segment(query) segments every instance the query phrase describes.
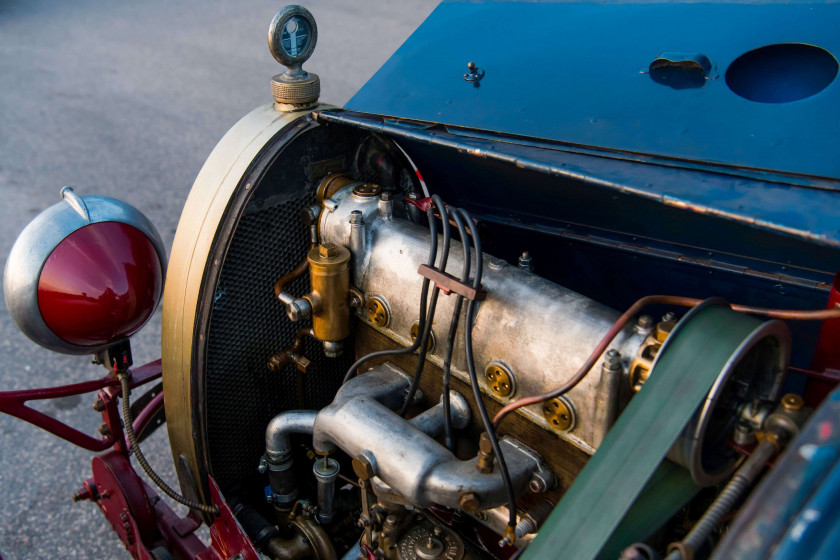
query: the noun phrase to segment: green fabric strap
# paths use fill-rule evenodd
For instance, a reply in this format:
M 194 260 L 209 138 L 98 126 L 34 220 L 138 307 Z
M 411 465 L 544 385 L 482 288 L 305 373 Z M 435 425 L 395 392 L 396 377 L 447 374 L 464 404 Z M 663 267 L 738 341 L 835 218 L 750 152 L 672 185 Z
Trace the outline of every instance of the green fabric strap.
M 612 535 L 658 467 L 676 439 L 711 389 L 715 381 L 739 346 L 762 322 L 751 317 L 731 311 L 727 306 L 707 305 L 692 312 L 672 335 L 658 357 L 650 378 L 625 409 L 600 446 L 540 530 L 537 537 L 524 553 L 524 560 L 552 559 L 571 560 L 594 560 Z
M 636 542 L 642 542 L 649 538 L 654 532 L 677 513 L 700 489 L 693 481 L 688 470 L 666 459 L 661 463 L 616 529 L 598 555 L 598 560 L 615 560 L 625 548 Z

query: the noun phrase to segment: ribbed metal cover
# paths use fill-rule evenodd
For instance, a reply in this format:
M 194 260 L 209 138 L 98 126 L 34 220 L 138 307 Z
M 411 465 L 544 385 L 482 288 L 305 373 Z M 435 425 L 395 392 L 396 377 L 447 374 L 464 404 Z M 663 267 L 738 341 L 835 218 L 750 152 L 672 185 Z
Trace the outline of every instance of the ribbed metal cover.
M 223 266 L 210 318 L 206 375 L 207 432 L 212 473 L 222 489 L 255 474 L 259 459 L 264 450 L 264 430 L 270 419 L 281 410 L 299 408 L 297 400 L 296 370 L 291 366 L 280 372 L 271 372 L 265 367 L 269 357 L 291 343 L 299 328 L 311 325 L 289 321 L 280 302 L 273 296 L 273 284 L 281 275 L 290 271 L 304 258 L 309 244 L 308 230 L 299 219 L 299 209 L 316 202 L 313 194 L 301 194 L 272 205 L 259 207 L 253 202 L 248 205 L 235 230 Z M 306 408 L 321 408 L 331 401 L 352 358 L 352 348 L 341 358 L 327 359 L 319 343 L 309 339 L 306 343 L 306 355 L 313 363 L 305 380 Z M 309 285 L 308 274 L 291 284 L 291 292 L 301 296 Z
M 310 73 L 308 80 L 301 82 L 283 82 L 279 76 L 275 76 L 271 81 L 272 94 L 276 103 L 294 104 L 311 103 L 318 100 L 320 93 L 320 80 L 318 75 Z

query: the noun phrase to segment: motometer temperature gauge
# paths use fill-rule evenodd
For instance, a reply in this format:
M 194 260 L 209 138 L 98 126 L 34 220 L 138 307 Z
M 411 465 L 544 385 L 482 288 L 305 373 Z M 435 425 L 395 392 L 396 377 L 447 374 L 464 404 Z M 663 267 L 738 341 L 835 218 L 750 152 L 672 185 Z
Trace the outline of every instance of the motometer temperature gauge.
M 268 33 L 268 43 L 270 51 L 276 60 L 287 67 L 287 71 L 272 78 L 272 92 L 278 109 L 285 110 L 301 109 L 317 101 L 320 91 L 320 81 L 318 75 L 308 73 L 302 69 L 302 64 L 313 54 L 317 39 L 317 28 L 314 17 L 307 9 L 297 5 L 292 5 L 284 8 L 277 13 L 271 22 Z

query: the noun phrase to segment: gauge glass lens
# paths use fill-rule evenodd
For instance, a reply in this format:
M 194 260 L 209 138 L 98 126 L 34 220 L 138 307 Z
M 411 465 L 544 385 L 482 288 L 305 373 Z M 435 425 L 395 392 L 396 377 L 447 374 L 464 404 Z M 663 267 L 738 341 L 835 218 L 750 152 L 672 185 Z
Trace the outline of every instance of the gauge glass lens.
M 295 57 L 303 53 L 307 48 L 311 35 L 310 27 L 308 23 L 304 18 L 297 16 L 292 16 L 284 25 L 281 34 L 281 44 L 282 48 L 288 56 Z

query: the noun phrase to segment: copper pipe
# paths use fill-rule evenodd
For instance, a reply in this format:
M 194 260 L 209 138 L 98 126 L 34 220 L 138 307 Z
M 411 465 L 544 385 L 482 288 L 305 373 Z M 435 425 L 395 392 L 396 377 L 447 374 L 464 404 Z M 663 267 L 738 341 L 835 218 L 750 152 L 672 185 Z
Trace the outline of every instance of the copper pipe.
M 559 397 L 574 388 L 588 373 L 613 340 L 632 318 L 646 306 L 656 304 L 686 307 L 693 307 L 704 301 L 700 299 L 677 296 L 651 295 L 642 298 L 637 301 L 621 315 L 604 336 L 578 371 L 560 387 L 549 392 L 519 399 L 503 407 L 495 416 L 493 422 L 494 428 L 498 429 L 501 422 L 509 413 L 522 407 L 539 403 Z M 731 305 L 731 309 L 738 312 L 771 318 L 793 320 L 820 320 L 840 318 L 840 305 L 830 309 L 814 310 L 789 310 L 758 308 L 740 305 Z
M 732 304 L 731 308 L 735 311 L 748 314 L 778 319 L 793 320 L 823 320 L 840 318 L 840 305 L 833 308 L 818 310 L 794 310 L 772 309 L 759 308 Z
M 817 380 L 830 382 L 833 383 L 840 383 L 840 370 L 828 368 L 821 372 L 808 369 L 791 366 L 789 366 L 788 370 Z
M 280 294 L 284 292 L 287 285 L 302 276 L 308 268 L 308 260 L 305 256 L 304 259 L 290 272 L 280 277 L 274 286 L 274 291 L 275 297 L 280 298 Z M 310 244 L 309 250 L 317 246 L 318 244 L 314 242 Z
M 293 342 L 292 349 L 298 352 L 302 351 L 303 340 L 304 342 L 305 337 L 310 336 L 314 337 L 313 331 L 311 327 L 301 327 L 296 334 Z

